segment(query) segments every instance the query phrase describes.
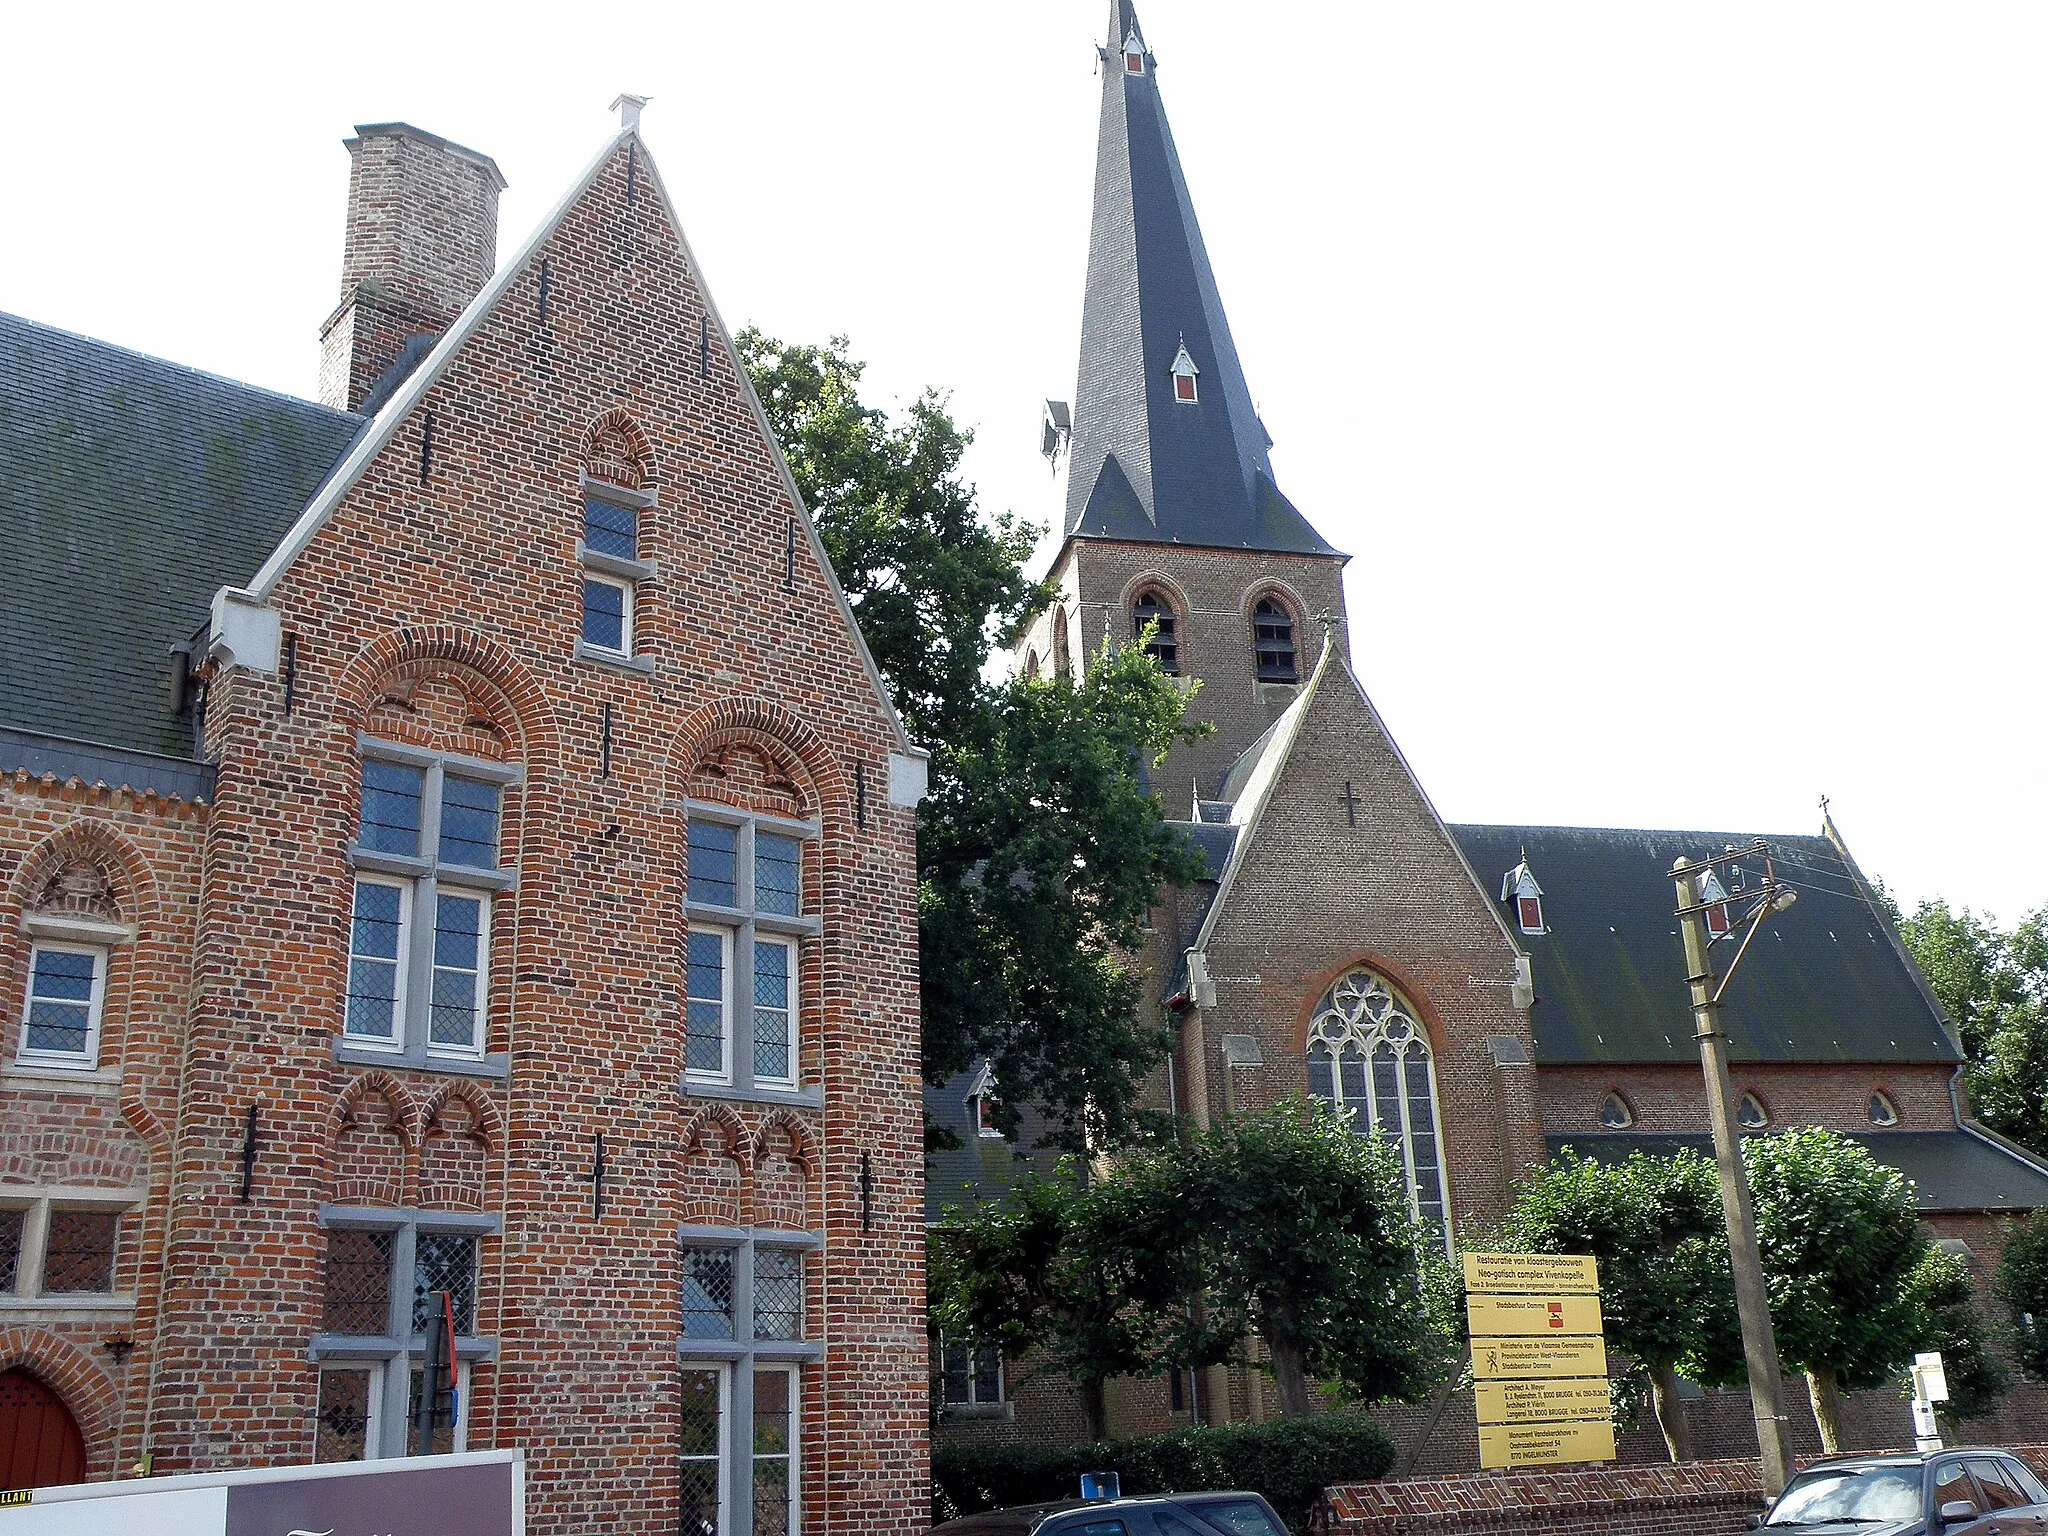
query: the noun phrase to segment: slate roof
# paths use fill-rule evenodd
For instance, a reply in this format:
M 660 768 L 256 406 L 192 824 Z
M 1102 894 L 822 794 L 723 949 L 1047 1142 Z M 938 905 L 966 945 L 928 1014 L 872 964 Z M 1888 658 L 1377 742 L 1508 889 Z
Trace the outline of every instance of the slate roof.
M 1903 1173 L 1914 1184 L 1917 1204 L 1922 1211 L 2026 1211 L 2048 1205 L 2048 1172 L 2015 1152 L 1967 1130 L 1856 1133 L 1849 1138 L 1866 1147 L 1878 1161 Z M 1545 1138 L 1553 1158 L 1566 1145 L 1598 1163 L 1618 1163 L 1635 1152 L 1667 1157 L 1683 1147 L 1714 1156 L 1710 1136 L 1659 1136 L 1639 1134 L 1557 1135 Z
M 1043 1119 L 1028 1106 L 1020 1106 L 1020 1133 L 1018 1141 L 980 1135 L 968 1107 L 968 1095 L 977 1071 L 961 1073 L 942 1086 L 925 1085 L 922 1100 L 927 1121 L 951 1131 L 962 1144 L 957 1148 L 930 1151 L 925 1158 L 925 1210 L 927 1226 L 941 1224 L 949 1206 L 966 1212 L 979 1201 L 998 1202 L 1014 1184 L 1031 1173 L 1049 1174 L 1058 1161 L 1058 1154 L 1035 1146 L 1044 1129 Z
M 0 533 L 8 551 L 0 566 L 0 642 L 9 661 L 0 725 L 18 731 L 189 759 L 193 755 L 190 721 L 170 710 L 168 649 L 204 626 L 215 590 L 249 580 L 364 425 L 361 417 L 242 384 L 0 313 Z
M 1490 898 L 1498 895 L 1500 878 L 1525 856 L 1543 891 L 1544 934 L 1515 934 L 1532 959 L 1537 1000 L 1530 1013 L 1539 1063 L 1691 1063 L 1697 1060 L 1670 869 L 1680 855 L 1696 858 L 1754 841 L 1751 836 L 1715 832 L 1458 825 L 1449 828 Z M 1734 1060 L 1820 1062 L 1956 1062 L 1961 1058 L 1940 1011 L 1843 852 L 1825 836 L 1772 836 L 1780 876 L 1794 884 L 1799 902 L 1766 923 L 1728 988 L 1721 1015 Z M 1734 948 L 1717 944 L 1712 954 L 1724 974 Z M 1762 870 L 1740 866 L 1753 883 Z
M 1162 105 L 1152 56 L 1141 75 L 1125 72 L 1121 44 L 1137 23 L 1132 0 L 1112 0 L 1108 43 L 1099 66 L 1103 89 L 1080 364 L 1072 407 L 1066 536 L 1326 555 L 1337 553 L 1277 489 L 1269 459 L 1270 441 L 1252 405 Z M 1175 400 L 1170 370 L 1183 345 L 1198 369 L 1196 404 Z

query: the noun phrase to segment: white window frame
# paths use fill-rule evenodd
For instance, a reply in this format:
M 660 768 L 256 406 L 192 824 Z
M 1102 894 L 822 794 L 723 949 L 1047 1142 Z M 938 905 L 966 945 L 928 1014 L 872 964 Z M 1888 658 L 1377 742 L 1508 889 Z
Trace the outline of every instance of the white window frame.
M 414 854 L 369 849 L 353 840 L 347 853 L 355 881 L 402 887 L 398 1004 L 392 1039 L 350 1032 L 344 986 L 342 1028 L 337 1041 L 337 1059 L 374 1065 L 395 1057 L 417 1069 L 502 1077 L 510 1073 L 506 1056 L 488 1056 L 491 990 L 489 973 L 494 951 L 492 925 L 498 913 L 496 897 L 517 887 L 517 873 L 506 861 L 507 791 L 523 784 L 524 770 L 519 764 L 477 759 L 387 741 L 359 733 L 356 740 L 362 763 L 381 762 L 419 770 L 423 774 L 420 820 Z M 438 905 L 441 893 L 482 902 L 477 985 L 478 1008 L 475 1041 L 467 1046 L 432 1042 L 431 1020 Z M 440 854 L 446 787 L 450 778 L 489 785 L 498 790 L 497 838 L 492 868 L 442 860 Z M 353 889 L 348 957 L 353 960 Z
M 347 966 L 349 974 L 344 983 L 343 1012 L 343 1037 L 355 1048 L 403 1055 L 407 1041 L 408 973 L 417 882 L 405 879 L 357 871 L 352 885 Z M 395 889 L 400 893 L 398 934 L 395 957 L 367 956 L 376 963 L 394 965 L 396 973 L 391 1036 L 356 1033 L 351 1016 L 349 986 L 357 956 L 354 946 L 357 892 L 363 884 Z
M 455 1404 L 455 1421 L 452 1428 L 451 1454 L 461 1454 L 467 1450 L 467 1429 L 472 1362 L 458 1361 L 456 1369 Z M 407 1402 L 411 1403 L 411 1377 L 424 1371 L 424 1360 L 420 1355 L 407 1356 Z M 413 1423 L 409 1415 L 406 1427 L 406 1455 L 412 1454 Z
M 1896 1100 L 1883 1088 L 1871 1088 L 1866 1100 L 1866 1118 L 1875 1129 L 1895 1129 L 1901 1122 Z M 1884 1106 L 1888 1118 L 1880 1120 L 1870 1111 L 1878 1102 Z
M 802 1371 L 796 1363 L 762 1363 L 753 1364 L 752 1373 L 757 1382 L 762 1375 L 783 1375 L 788 1381 L 787 1416 L 787 1451 L 780 1456 L 787 1463 L 788 1515 L 786 1528 L 789 1536 L 798 1536 L 801 1524 Z M 754 1449 L 754 1422 L 751 1414 L 746 1429 L 746 1475 L 750 1492 L 756 1488 L 756 1466 L 763 1456 Z M 758 1520 L 751 1498 L 748 1511 Z
M 88 1071 L 97 1069 L 99 1054 L 107 977 L 110 964 L 110 951 L 104 945 L 38 938 L 31 944 L 16 1058 L 18 1065 Z M 35 985 L 36 958 L 42 951 L 90 955 L 94 963 L 92 990 L 88 1005 L 86 1044 L 80 1052 L 40 1050 L 28 1045 L 29 1018 L 36 1000 Z
M 735 1053 L 735 983 L 734 964 L 736 947 L 734 928 L 694 922 L 689 929 L 689 938 L 714 935 L 720 940 L 721 962 L 721 995 L 717 1000 L 721 1015 L 721 1060 L 718 1069 L 688 1067 L 688 1009 L 691 1002 L 710 1003 L 713 999 L 694 996 L 690 991 L 690 971 L 686 937 L 684 1042 L 686 1080 L 693 1083 L 724 1086 L 732 1084 Z
M 998 1346 L 990 1344 L 976 1344 L 953 1337 L 942 1336 L 940 1343 L 940 1396 L 942 1410 L 958 1414 L 962 1410 L 996 1408 L 1007 1404 L 1007 1363 Z M 950 1375 L 946 1357 L 961 1351 L 967 1354 L 967 1398 L 957 1401 L 946 1397 L 946 1383 Z M 996 1350 L 996 1396 L 992 1399 L 983 1399 L 976 1395 L 979 1376 L 975 1357 L 983 1350 Z
M 720 803 L 688 800 L 683 807 L 690 822 L 722 825 L 736 831 L 736 862 L 732 905 L 686 897 L 685 917 L 690 932 L 718 929 L 729 934 L 726 956 L 726 1056 L 722 1075 L 686 1070 L 682 1079 L 686 1090 L 768 1101 L 822 1104 L 822 1088 L 804 1082 L 803 966 L 806 949 L 822 932 L 821 920 L 815 915 L 820 893 L 805 888 L 805 845 L 818 842 L 823 828 L 819 820 L 798 821 Z M 790 970 L 790 1074 L 755 1077 L 755 1027 L 752 1001 L 755 970 L 754 948 L 758 942 L 786 942 L 792 950 Z M 795 840 L 799 846 L 797 914 L 771 912 L 757 904 L 757 835 L 777 836 Z
M 732 1501 L 730 1484 L 733 1462 L 733 1435 L 732 1412 L 734 1366 L 729 1363 L 706 1360 L 687 1359 L 680 1368 L 686 1371 L 705 1371 L 714 1374 L 717 1382 L 718 1424 L 716 1445 L 712 1454 L 692 1453 L 678 1456 L 679 1463 L 700 1464 L 709 1461 L 712 1465 L 718 1512 L 717 1536 L 729 1536 Z M 749 1424 L 747 1441 L 750 1451 L 752 1428 Z M 698 1536 L 698 1532 L 690 1531 L 683 1536 Z
M 579 623 L 578 638 L 583 651 L 594 655 L 618 659 L 631 659 L 635 654 L 636 583 L 619 577 L 586 568 L 582 573 L 584 585 L 595 584 L 617 589 L 623 594 L 621 617 L 621 646 L 614 648 L 594 641 L 583 635 L 587 613 L 583 592 L 579 588 Z
M 364 1444 L 363 1461 L 386 1459 L 380 1454 L 386 1362 L 327 1362 L 317 1367 L 321 1379 L 331 1373 L 364 1375 L 368 1378 L 363 1436 Z M 321 1462 L 318 1458 L 320 1432 L 319 1415 L 320 1390 L 316 1381 L 313 1443 L 309 1453 L 309 1465 L 347 1465 L 345 1461 Z
M 494 902 L 492 894 L 443 880 L 436 885 L 434 941 L 429 947 L 430 989 L 422 1016 L 422 1024 L 427 1032 L 426 1048 L 430 1055 L 474 1059 L 483 1056 L 489 1012 L 491 943 Z M 445 896 L 479 903 L 478 955 L 474 973 L 473 1041 L 466 1045 L 434 1041 L 432 1034 L 432 1020 L 435 998 L 432 982 L 442 970 L 456 971 L 468 968 L 441 965 L 438 955 L 438 903 Z
M 794 1090 L 798 1084 L 801 1045 L 798 1026 L 800 1013 L 802 946 L 797 936 L 778 934 L 755 935 L 752 946 L 755 958 L 763 947 L 781 948 L 787 956 L 783 1013 L 785 1018 L 789 1072 L 779 1075 L 762 1073 L 759 1067 L 758 1056 L 759 1039 L 757 1022 L 750 1033 L 749 1049 L 755 1052 L 754 1082 Z M 758 982 L 758 959 L 750 963 L 749 996 L 751 1001 Z M 750 1001 L 750 1018 L 761 1005 Z

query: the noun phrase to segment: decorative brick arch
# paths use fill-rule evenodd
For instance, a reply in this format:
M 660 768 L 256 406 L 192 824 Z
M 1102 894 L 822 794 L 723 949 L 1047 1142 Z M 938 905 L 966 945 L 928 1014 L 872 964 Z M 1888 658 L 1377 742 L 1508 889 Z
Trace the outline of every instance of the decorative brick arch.
M 484 1210 L 490 1190 L 490 1153 L 499 1143 L 497 1113 L 485 1096 L 467 1084 L 445 1086 L 423 1114 L 419 1149 L 418 1204 L 423 1208 Z
M 793 754 L 809 776 L 819 808 L 840 819 L 851 814 L 851 773 L 836 757 L 820 732 L 791 712 L 763 699 L 726 699 L 700 706 L 682 723 L 671 745 L 667 764 L 672 793 L 677 799 L 686 796 L 691 772 L 706 755 L 732 742 L 770 742 Z M 879 792 L 884 786 L 874 785 L 870 792 Z
M 809 1196 L 816 1183 L 816 1161 L 813 1138 L 798 1118 L 784 1111 L 772 1115 L 754 1144 L 751 1225 L 796 1230 L 808 1226 Z
M 739 1226 L 752 1205 L 750 1139 L 743 1121 L 728 1105 L 712 1104 L 699 1111 L 686 1125 L 682 1136 L 681 1201 L 684 1221 L 698 1224 Z
M 1445 1024 L 1432 1000 L 1407 967 L 1379 953 L 1360 952 L 1310 978 L 1291 1028 L 1290 1047 L 1297 1061 L 1306 1055 L 1308 1030 L 1320 999 L 1344 976 L 1357 970 L 1372 971 L 1393 984 L 1414 1008 L 1414 1017 L 1424 1027 L 1431 1052 L 1440 1061 L 1448 1059 L 1449 1040 Z
M 370 1072 L 355 1079 L 338 1099 L 329 1137 L 328 1186 L 333 1203 L 405 1206 L 420 1142 L 417 1107 L 401 1083 L 381 1072 Z
M 548 696 L 524 664 L 508 650 L 478 632 L 449 625 L 427 625 L 389 631 L 369 643 L 344 669 L 337 691 L 339 716 L 355 725 L 367 719 L 388 684 L 411 664 L 437 662 L 472 671 L 492 685 L 507 703 L 516 735 L 513 754 L 532 767 L 554 768 L 560 758 L 560 733 Z
M 1167 597 L 1176 617 L 1185 620 L 1191 611 L 1190 600 L 1181 584 L 1156 568 L 1147 568 L 1125 582 L 1119 601 L 1124 624 L 1127 628 L 1132 608 L 1139 593 L 1148 588 L 1156 589 Z
M 1300 592 L 1291 584 L 1277 577 L 1268 575 L 1259 577 L 1247 590 L 1241 603 L 1241 612 L 1244 623 L 1250 626 L 1258 601 L 1268 598 L 1277 599 L 1289 612 L 1295 622 L 1298 638 L 1302 627 L 1313 619 L 1306 601 Z
M 112 905 L 111 919 L 141 926 L 154 921 L 159 910 L 159 888 L 154 873 L 138 845 L 117 829 L 96 819 L 80 818 L 47 837 L 28 854 L 17 870 L 9 893 L 12 904 L 22 911 L 35 911 L 56 881 L 71 867 L 82 865 L 98 870 L 107 880 L 106 896 Z
M 0 1326 L 0 1371 L 23 1369 L 37 1378 L 61 1399 L 77 1424 L 85 1445 L 88 1480 L 104 1479 L 115 1474 L 118 1454 L 115 1438 L 120 1392 L 104 1367 L 79 1346 L 31 1325 Z
M 585 435 L 580 456 L 582 467 L 591 478 L 631 490 L 646 490 L 653 481 L 654 457 L 649 439 L 634 418 L 624 410 L 615 408 L 607 411 L 594 420 Z

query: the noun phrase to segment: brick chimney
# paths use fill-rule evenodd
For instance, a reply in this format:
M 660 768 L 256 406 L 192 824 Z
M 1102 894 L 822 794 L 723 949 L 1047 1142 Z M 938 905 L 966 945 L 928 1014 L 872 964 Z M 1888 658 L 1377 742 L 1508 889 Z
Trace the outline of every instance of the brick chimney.
M 328 406 L 357 411 L 395 364 L 413 365 L 488 281 L 495 269 L 498 197 L 506 182 L 491 158 L 401 122 L 356 126 L 356 137 L 343 141 L 352 156 L 340 305 L 323 325 L 319 399 Z

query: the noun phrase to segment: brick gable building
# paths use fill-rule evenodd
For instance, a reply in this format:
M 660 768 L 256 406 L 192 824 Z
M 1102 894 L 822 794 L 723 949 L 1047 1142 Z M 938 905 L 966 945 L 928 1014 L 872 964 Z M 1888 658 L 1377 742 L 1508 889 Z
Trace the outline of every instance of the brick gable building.
M 1414 1215 L 1451 1245 L 1500 1218 L 1526 1169 L 1567 1144 L 1602 1159 L 1707 1144 L 1707 1124 L 1669 871 L 1680 853 L 1696 859 L 1751 840 L 1731 833 L 1445 825 L 1372 706 L 1351 660 L 1340 575 L 1344 559 L 1278 489 L 1168 128 L 1152 53 L 1130 0 L 1115 0 L 1099 61 L 1103 100 L 1075 398 L 1047 403 L 1042 441 L 1061 483 L 1065 538 L 1051 570 L 1061 601 L 1017 642 L 1022 672 L 1079 674 L 1103 646 L 1148 642 L 1166 670 L 1201 684 L 1189 706 L 1215 733 L 1171 756 L 1152 782 L 1208 862 L 1209 878 L 1165 897 L 1144 962 L 1159 983 L 1151 1002 L 1178 1042 L 1149 1102 L 1197 1121 L 1307 1093 L 1335 1103 L 1401 1153 Z M 1962 1055 L 1952 1031 L 1831 824 L 1818 837 L 1775 838 L 1780 872 L 1800 888 L 1798 907 L 1770 924 L 1729 991 L 1723 1018 L 1749 1131 L 1818 1123 L 1849 1134 L 1911 1178 L 1932 1232 L 1969 1253 L 1981 1291 L 2011 1218 L 2048 1202 L 2048 1166 L 1972 1123 L 1958 1091 Z M 1269 1415 L 1259 1372 L 1218 1367 L 1202 1379 L 1112 1383 L 1104 1405 L 1114 1434 Z M 996 1411 L 999 1382 L 968 1392 L 958 1350 L 940 1394 L 943 1432 L 951 1439 L 1076 1438 L 1085 1427 L 1065 1386 L 1034 1377 Z M 1409 1463 L 1469 1469 L 1477 1456 L 1470 1402 L 1437 1417 L 1389 1411 Z M 935 1162 L 931 1218 L 1015 1173 L 979 1143 Z M 1710 1393 L 1693 1402 L 1701 1446 L 1754 1447 L 1746 1400 Z M 1853 1405 L 1850 1431 L 1868 1444 L 1900 1443 L 1911 1427 L 1896 1394 L 1869 1393 Z M 930 1112 L 972 1136 L 965 1081 L 929 1095 Z M 2022 1388 L 1988 1435 L 2038 1409 L 2039 1393 Z M 1662 1457 L 1653 1428 L 1624 1441 L 1633 1456 Z
M 323 328 L 322 405 L 290 400 L 11 318 L 0 318 L 0 507 L 13 557 L 1 614 L 14 659 L 0 730 L 0 1246 L 0 1473 L 29 1481 L 405 1453 L 430 1291 L 450 1293 L 462 1390 L 436 1446 L 525 1448 L 533 1529 L 901 1531 L 926 1500 L 913 810 L 923 779 L 710 299 L 627 97 L 623 124 L 518 253 L 495 264 L 498 170 L 488 158 L 400 123 L 357 130 L 341 305 Z

